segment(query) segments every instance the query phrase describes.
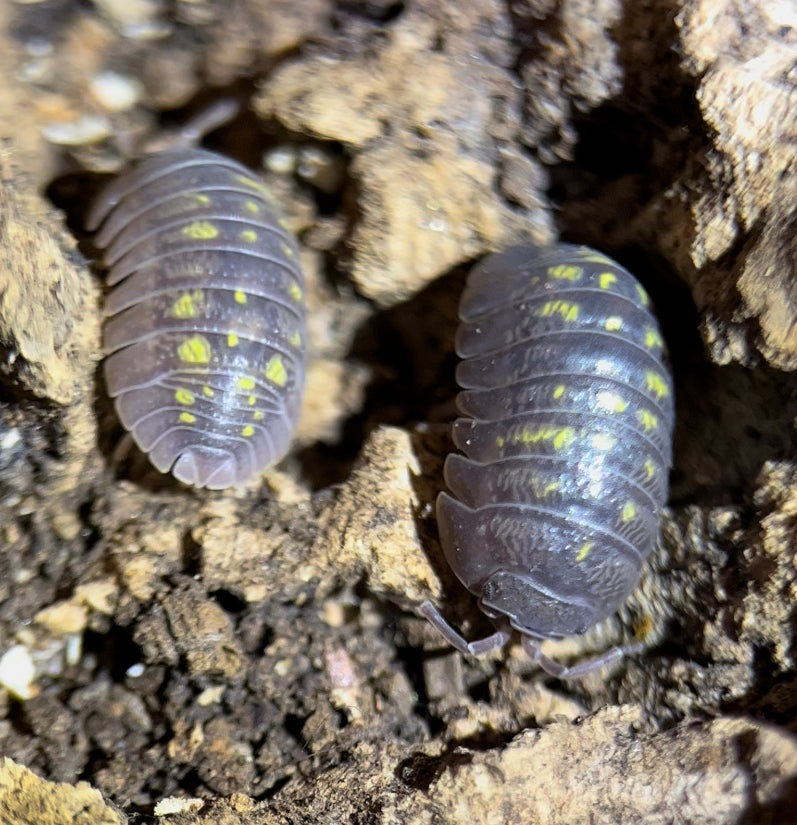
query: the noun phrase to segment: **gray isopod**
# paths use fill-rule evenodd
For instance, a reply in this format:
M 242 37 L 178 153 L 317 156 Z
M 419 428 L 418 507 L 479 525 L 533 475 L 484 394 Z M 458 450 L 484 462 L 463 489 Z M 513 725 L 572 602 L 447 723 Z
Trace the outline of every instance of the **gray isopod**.
M 444 474 L 449 491 L 438 495 L 437 514 L 441 544 L 450 567 L 465 586 L 479 598 L 480 608 L 497 623 L 495 634 L 469 644 L 427 601 L 421 611 L 453 646 L 464 652 L 479 654 L 507 643 L 513 628 L 520 632 L 527 652 L 554 676 L 578 676 L 638 647 L 614 648 L 600 657 L 568 668 L 541 654 L 539 640 L 581 634 L 619 609 L 637 584 L 641 568 L 657 540 L 661 509 L 666 502 L 674 422 L 673 383 L 663 355 L 663 340 L 646 291 L 631 274 L 603 254 L 584 247 L 561 244 L 551 248 L 518 247 L 488 257 L 471 272 L 461 303 L 456 349 L 462 359 L 456 377 L 463 389 L 456 400 L 462 416 L 454 423 L 453 438 L 461 453 L 447 456 Z
M 95 244 L 103 250 L 110 289 L 104 308 L 105 379 L 121 421 L 157 469 L 191 486 L 220 489 L 241 483 L 280 459 L 286 452 L 298 420 L 305 379 L 306 320 L 304 279 L 298 263 L 298 248 L 267 188 L 239 163 L 209 151 L 184 146 L 148 155 L 110 184 L 94 203 L 87 222 L 89 230 L 99 229 Z M 182 134 L 188 140 L 195 139 L 197 129 L 191 127 Z

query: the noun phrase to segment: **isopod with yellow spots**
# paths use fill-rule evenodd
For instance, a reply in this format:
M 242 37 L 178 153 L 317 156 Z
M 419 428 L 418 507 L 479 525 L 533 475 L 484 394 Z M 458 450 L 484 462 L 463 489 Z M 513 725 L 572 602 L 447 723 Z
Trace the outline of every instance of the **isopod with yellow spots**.
M 298 420 L 305 378 L 306 318 L 303 275 L 298 265 L 298 248 L 266 189 L 246 168 L 231 159 L 197 148 L 178 148 L 149 155 L 109 185 L 94 204 L 87 222 L 90 230 L 99 229 L 94 243 L 103 250 L 110 290 L 104 308 L 105 379 L 121 421 L 157 469 L 191 486 L 219 489 L 241 484 L 285 455 Z
M 462 359 L 457 371 L 459 419 L 453 425 L 453 440 L 463 454 L 448 455 L 443 473 L 448 490 L 437 497 L 437 516 L 441 545 L 450 567 L 497 626 L 494 634 L 469 644 L 428 601 L 420 609 L 449 643 L 463 652 L 478 655 L 505 644 L 516 629 L 526 650 L 547 672 L 563 678 L 582 675 L 638 647 L 614 648 L 596 658 L 568 667 L 541 653 L 540 640 L 580 634 L 618 610 L 636 586 L 642 565 L 658 539 L 660 513 L 666 501 L 674 422 L 673 384 L 660 331 L 646 292 L 629 272 L 601 254 L 585 247 L 561 244 L 549 248 L 519 247 L 486 257 L 471 273 L 461 300 L 455 348 Z

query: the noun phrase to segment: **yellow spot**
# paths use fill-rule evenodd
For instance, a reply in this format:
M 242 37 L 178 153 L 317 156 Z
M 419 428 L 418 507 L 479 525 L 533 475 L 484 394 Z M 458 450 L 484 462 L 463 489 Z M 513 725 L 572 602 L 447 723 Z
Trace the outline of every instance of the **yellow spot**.
M 593 447 L 597 450 L 605 452 L 612 450 L 616 444 L 616 437 L 613 436 L 607 433 L 599 432 L 592 435 L 590 440 Z
M 242 436 L 248 438 L 252 436 L 255 432 L 254 428 L 250 425 L 245 425 L 241 431 Z
M 281 247 L 282 254 L 287 258 L 291 259 L 295 257 L 295 253 L 293 248 L 282 242 Z
M 259 192 L 263 191 L 265 187 L 261 183 L 260 181 L 244 175 L 239 174 L 234 177 L 238 182 L 251 187 L 255 189 Z
M 289 230 L 291 229 L 291 225 L 289 221 L 284 217 L 279 217 L 278 222 L 279 226 L 284 229 Z
M 254 379 L 247 376 L 243 376 L 238 379 L 236 383 L 236 387 L 238 390 L 249 391 L 255 388 L 256 383 Z
M 202 193 L 198 193 L 193 196 L 195 203 L 199 205 L 206 206 L 211 203 L 211 198 L 207 195 Z
M 599 277 L 599 284 L 600 288 L 606 290 L 610 289 L 615 284 L 617 279 L 615 274 L 611 272 L 602 272 Z
M 560 491 L 563 484 L 559 481 L 548 481 L 538 476 L 532 476 L 529 480 L 529 485 L 537 498 L 545 498 L 556 492 Z
M 579 309 L 579 304 L 556 300 L 547 302 L 543 305 L 539 313 L 540 317 L 549 317 L 556 314 L 560 315 L 565 322 L 573 322 L 578 319 Z
M 260 421 L 264 419 L 264 414 L 262 411 L 258 410 L 253 412 L 253 419 L 256 421 Z
M 209 398 L 213 398 L 215 393 L 214 392 L 212 388 L 206 385 L 202 387 L 202 390 L 204 395 Z
M 580 279 L 583 273 L 583 268 L 573 265 L 563 264 L 547 268 L 547 272 L 549 276 L 555 279 L 574 281 Z
M 636 505 L 631 501 L 627 501 L 623 506 L 621 512 L 621 519 L 622 523 L 627 523 L 636 517 L 637 513 Z
M 505 438 L 502 436 L 498 436 L 496 439 L 496 446 L 500 448 L 503 448 L 505 444 Z
M 566 389 L 565 385 L 561 384 L 556 386 L 553 392 L 553 399 L 560 399 L 564 394 Z
M 239 339 L 236 333 L 228 333 L 227 340 L 227 345 L 230 347 L 234 347 L 238 345 Z
M 583 245 L 579 251 L 582 258 L 587 261 L 593 263 L 610 266 L 614 265 L 614 263 L 611 259 L 599 252 Z
M 663 342 L 661 337 L 655 329 L 651 328 L 646 328 L 644 343 L 646 347 L 651 349 L 663 346 Z
M 636 288 L 641 304 L 646 307 L 649 305 L 650 301 L 648 294 L 640 284 L 635 284 Z
M 637 418 L 646 431 L 654 430 L 658 428 L 658 417 L 649 411 L 644 409 L 637 410 Z
M 212 349 L 208 340 L 204 336 L 196 335 L 184 340 L 178 347 L 177 352 L 179 359 L 185 363 L 198 364 L 206 364 L 210 362 L 212 353 Z
M 258 237 L 256 232 L 254 230 L 244 229 L 239 234 L 240 239 L 246 242 L 251 243 L 256 242 Z
M 246 200 L 244 204 L 245 207 L 250 213 L 257 214 L 260 212 L 260 206 L 255 201 L 251 200 Z
M 187 389 L 181 389 L 176 390 L 175 395 L 175 400 L 180 404 L 187 405 L 191 405 L 195 403 L 195 395 Z
M 564 427 L 560 428 L 550 425 L 546 425 L 535 428 L 523 428 L 515 435 L 513 439 L 515 443 L 534 444 L 541 442 L 550 441 L 555 451 L 559 451 L 570 446 L 575 438 L 575 430 L 571 427 Z
M 170 312 L 171 317 L 178 319 L 192 318 L 197 317 L 203 298 L 203 294 L 201 290 L 195 290 L 191 292 L 184 292 L 179 298 L 175 300 L 171 307 Z
M 209 221 L 196 221 L 189 224 L 182 229 L 182 234 L 194 240 L 211 240 L 217 237 L 219 233 L 218 228 Z
M 646 384 L 648 391 L 652 392 L 658 399 L 669 396 L 669 389 L 665 378 L 659 374 L 651 371 L 646 372 Z
M 303 298 L 303 293 L 300 287 L 296 284 L 292 284 L 289 291 L 292 298 L 297 302 L 301 302 Z
M 597 406 L 608 412 L 615 413 L 620 413 L 625 411 L 628 406 L 628 402 L 618 395 L 610 392 L 602 391 L 597 394 Z
M 181 423 L 192 424 L 196 422 L 196 416 L 188 412 L 181 412 L 179 416 L 179 420 Z
M 246 304 L 247 300 L 247 294 L 242 290 L 239 289 L 234 292 L 234 297 L 236 302 L 240 304 Z
M 287 372 L 285 368 L 280 355 L 273 355 L 265 367 L 264 373 L 267 379 L 278 386 L 282 386 L 286 383 L 287 377 Z
M 589 554 L 593 546 L 593 542 L 588 541 L 583 544 L 579 550 L 576 556 L 576 562 L 582 562 Z
M 655 475 L 656 471 L 656 466 L 651 458 L 647 458 L 644 463 L 644 468 L 648 479 L 652 479 Z
M 610 332 L 616 332 L 622 329 L 623 325 L 623 319 L 618 316 L 611 316 L 606 319 L 604 325 L 606 330 Z
M 566 449 L 572 442 L 575 437 L 575 431 L 571 428 L 563 428 L 554 436 L 553 443 L 554 449 L 558 451 L 564 448 Z
M 288 340 L 290 344 L 296 348 L 300 347 L 302 342 L 301 335 L 297 330 L 296 332 L 292 333 Z
M 248 405 L 253 407 L 256 403 L 257 399 L 255 395 L 250 395 L 247 400 Z

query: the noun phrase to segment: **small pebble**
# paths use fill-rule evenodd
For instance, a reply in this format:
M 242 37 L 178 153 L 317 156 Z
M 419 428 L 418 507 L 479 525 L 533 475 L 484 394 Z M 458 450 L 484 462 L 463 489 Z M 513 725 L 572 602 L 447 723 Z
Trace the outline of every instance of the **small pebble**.
M 16 645 L 8 650 L 0 659 L 0 685 L 12 695 L 23 700 L 32 698 L 36 692 L 33 682 L 35 677 L 35 665 L 28 649 L 21 645 Z
M 134 107 L 140 100 L 142 93 L 142 87 L 135 79 L 112 71 L 104 71 L 92 77 L 89 84 L 90 91 L 98 103 L 109 112 L 117 112 L 126 111 Z
M 291 174 L 295 171 L 296 165 L 296 153 L 294 147 L 287 145 L 274 147 L 263 154 L 262 162 L 263 167 L 274 174 Z
M 72 122 L 53 122 L 43 127 L 41 131 L 43 136 L 48 142 L 56 145 L 77 146 L 101 141 L 111 134 L 111 124 L 105 116 L 86 114 Z

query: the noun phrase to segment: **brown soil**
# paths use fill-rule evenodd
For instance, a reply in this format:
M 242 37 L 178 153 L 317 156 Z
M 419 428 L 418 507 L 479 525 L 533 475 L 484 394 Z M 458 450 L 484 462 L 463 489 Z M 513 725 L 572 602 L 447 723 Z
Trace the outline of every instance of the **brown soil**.
M 256 823 L 786 823 L 797 801 L 797 553 L 797 380 L 797 173 L 797 18 L 790 4 L 759 0 L 233 0 L 229 2 L 43 0 L 0 7 L 0 646 L 0 823 Z M 647 651 L 580 680 L 557 681 L 536 670 L 517 644 L 478 660 L 450 651 L 413 609 L 429 597 L 472 639 L 490 626 L 447 569 L 438 546 L 433 511 L 453 411 L 456 307 L 466 270 L 483 253 L 523 239 L 545 242 L 556 237 L 593 245 L 629 266 L 652 293 L 671 352 L 677 389 L 676 457 L 661 543 L 622 614 L 583 637 L 549 644 L 546 651 L 568 661 L 644 631 Z M 141 144 L 225 95 L 240 99 L 243 112 L 206 142 L 258 170 L 280 199 L 301 242 L 311 319 L 309 389 L 295 448 L 284 462 L 240 492 L 214 493 L 185 490 L 125 445 L 99 370 L 102 277 L 83 260 L 92 250 L 81 223 L 93 193 Z

